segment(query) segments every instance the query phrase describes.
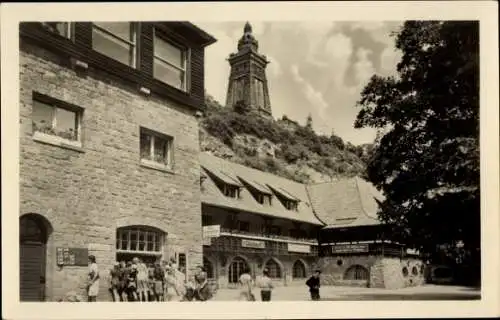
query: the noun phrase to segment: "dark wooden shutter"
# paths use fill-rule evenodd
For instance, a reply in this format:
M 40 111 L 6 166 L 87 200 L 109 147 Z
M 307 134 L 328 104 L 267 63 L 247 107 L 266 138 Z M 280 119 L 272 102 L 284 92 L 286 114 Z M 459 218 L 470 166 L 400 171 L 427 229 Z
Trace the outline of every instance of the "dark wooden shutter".
M 44 284 L 42 280 L 45 260 L 44 257 L 45 252 L 43 244 L 21 244 L 20 249 L 20 301 L 43 301 L 43 290 Z

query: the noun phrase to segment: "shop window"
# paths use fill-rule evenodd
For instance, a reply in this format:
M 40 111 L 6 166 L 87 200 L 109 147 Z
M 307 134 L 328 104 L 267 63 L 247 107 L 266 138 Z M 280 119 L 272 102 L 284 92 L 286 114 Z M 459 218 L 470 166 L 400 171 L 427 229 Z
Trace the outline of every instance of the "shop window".
M 368 280 L 369 276 L 369 272 L 368 269 L 360 265 L 353 265 L 347 269 L 344 275 L 344 280 Z
M 92 46 L 94 50 L 124 64 L 134 68 L 136 67 L 137 44 L 136 24 L 127 22 L 99 22 L 97 23 L 93 23 L 92 34 Z
M 409 272 L 407 267 L 403 267 L 402 272 L 403 276 L 406 277 L 409 275 Z
M 271 278 L 281 278 L 281 269 L 279 265 L 274 259 L 269 259 L 271 260 L 268 260 L 264 267 L 268 269 L 270 279 Z
M 76 142 L 80 144 L 81 140 L 80 129 L 83 110 L 75 106 L 70 106 L 70 105 L 55 99 L 35 93 L 33 95 L 32 119 L 32 123 L 34 138 L 39 138 L 47 136 L 51 136 L 57 139 L 61 139 L 72 143 Z
M 305 278 L 306 276 L 306 270 L 305 266 L 303 262 L 299 260 L 296 260 L 293 266 L 293 277 L 294 279 L 298 279 Z
M 161 231 L 148 227 L 125 227 L 117 230 L 116 246 L 117 252 L 132 253 L 156 255 L 161 255 L 164 235 Z
M 185 49 L 159 36 L 155 29 L 154 44 L 154 60 L 153 73 L 155 78 L 180 90 L 187 91 L 187 87 L 186 82 L 187 82 L 186 69 L 188 58 L 188 50 Z
M 172 155 L 173 138 L 168 136 L 145 128 L 140 128 L 140 154 L 141 162 L 157 164 L 171 169 L 173 156 Z

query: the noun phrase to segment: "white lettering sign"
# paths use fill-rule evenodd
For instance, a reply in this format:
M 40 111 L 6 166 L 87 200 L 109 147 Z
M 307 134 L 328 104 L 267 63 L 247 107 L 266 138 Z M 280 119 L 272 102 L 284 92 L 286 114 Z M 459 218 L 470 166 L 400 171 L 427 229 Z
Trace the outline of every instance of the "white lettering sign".
M 242 247 L 255 248 L 261 249 L 265 249 L 265 243 L 264 241 L 260 241 L 252 240 L 242 239 L 242 244 L 241 242 Z
M 288 243 L 288 251 L 291 252 L 306 253 L 310 253 L 311 251 L 311 249 L 309 245 L 304 245 L 294 244 Z
M 215 238 L 220 236 L 220 225 L 211 225 L 207 226 L 203 226 L 203 238 Z

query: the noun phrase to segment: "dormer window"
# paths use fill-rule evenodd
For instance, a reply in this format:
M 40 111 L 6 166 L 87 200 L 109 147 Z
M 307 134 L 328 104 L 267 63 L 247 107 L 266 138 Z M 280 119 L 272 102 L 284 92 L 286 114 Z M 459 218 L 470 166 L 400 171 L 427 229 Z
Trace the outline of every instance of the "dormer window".
M 265 186 L 253 180 L 240 178 L 257 202 L 263 205 L 271 206 L 272 204 L 272 192 Z
M 233 178 L 228 174 L 222 171 L 218 170 L 214 168 L 209 168 L 211 169 L 204 168 L 205 171 L 211 178 L 224 196 L 236 199 L 240 197 L 240 192 L 241 186 L 237 180 Z
M 290 200 L 285 200 L 284 199 L 283 204 L 287 210 L 299 211 L 298 210 L 298 201 Z
M 294 211 L 298 211 L 298 205 L 300 201 L 299 199 L 291 194 L 285 190 L 281 188 L 277 188 L 270 186 L 269 187 L 275 194 L 282 204 L 287 210 Z
M 271 206 L 272 202 L 272 196 L 269 194 L 259 193 L 255 192 L 257 193 L 254 195 L 255 198 L 260 204 L 267 205 Z

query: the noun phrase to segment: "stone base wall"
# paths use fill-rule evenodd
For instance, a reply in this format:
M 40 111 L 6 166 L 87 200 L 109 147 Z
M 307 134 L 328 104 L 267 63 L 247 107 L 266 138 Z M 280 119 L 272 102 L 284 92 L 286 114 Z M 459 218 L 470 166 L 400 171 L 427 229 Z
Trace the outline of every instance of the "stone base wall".
M 386 257 L 371 255 L 355 255 L 351 256 L 337 256 L 323 257 L 319 259 L 318 265 L 322 272 L 321 280 L 323 285 L 350 286 L 395 289 L 413 286 L 418 286 L 425 283 L 424 273 L 422 268 L 423 262 L 416 258 L 407 257 L 402 259 L 393 257 Z M 366 280 L 346 279 L 346 273 L 349 268 L 354 266 L 359 266 L 368 270 L 368 276 Z

